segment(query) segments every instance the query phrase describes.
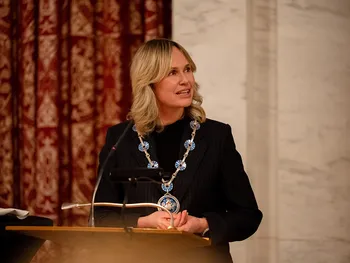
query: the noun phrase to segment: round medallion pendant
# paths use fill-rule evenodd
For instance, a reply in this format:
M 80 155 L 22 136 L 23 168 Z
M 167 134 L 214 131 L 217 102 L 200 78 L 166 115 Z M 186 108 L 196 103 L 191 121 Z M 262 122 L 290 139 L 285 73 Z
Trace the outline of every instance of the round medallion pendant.
M 173 196 L 170 194 L 165 194 L 165 195 L 161 197 L 158 201 L 158 204 L 169 210 L 171 213 L 175 213 L 179 212 L 180 208 L 180 204 L 177 198 Z M 159 211 L 162 211 L 160 210 L 162 209 L 158 208 Z

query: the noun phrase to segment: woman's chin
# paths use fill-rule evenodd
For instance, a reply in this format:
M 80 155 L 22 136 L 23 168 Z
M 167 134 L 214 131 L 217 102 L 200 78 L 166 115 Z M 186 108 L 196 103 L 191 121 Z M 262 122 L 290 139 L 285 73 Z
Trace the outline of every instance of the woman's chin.
M 183 99 L 179 104 L 183 107 L 189 107 L 192 103 L 192 98 L 190 97 L 186 99 Z
M 166 104 L 169 106 L 167 107 L 174 108 L 186 108 L 190 106 L 191 106 L 192 102 L 192 101 L 191 97 L 190 99 L 186 99 L 185 101 L 185 99 L 174 101 L 172 103 Z

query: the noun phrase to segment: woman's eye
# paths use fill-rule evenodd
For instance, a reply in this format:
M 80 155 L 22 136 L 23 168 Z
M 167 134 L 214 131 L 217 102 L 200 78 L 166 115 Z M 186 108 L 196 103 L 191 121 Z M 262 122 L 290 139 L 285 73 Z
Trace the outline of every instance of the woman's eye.
M 171 76 L 172 75 L 176 75 L 176 70 L 171 70 L 168 75 Z
M 187 67 L 186 69 L 185 67 L 185 72 L 191 72 L 191 70 L 192 72 L 191 67 Z

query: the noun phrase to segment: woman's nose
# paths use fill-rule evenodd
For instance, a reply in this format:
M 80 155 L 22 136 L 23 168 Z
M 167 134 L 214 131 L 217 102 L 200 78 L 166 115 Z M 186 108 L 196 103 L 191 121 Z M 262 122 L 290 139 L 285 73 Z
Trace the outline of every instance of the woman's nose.
M 180 80 L 180 84 L 183 84 L 181 85 L 186 84 L 189 82 L 187 77 L 185 73 L 181 73 L 180 75 L 181 79 Z

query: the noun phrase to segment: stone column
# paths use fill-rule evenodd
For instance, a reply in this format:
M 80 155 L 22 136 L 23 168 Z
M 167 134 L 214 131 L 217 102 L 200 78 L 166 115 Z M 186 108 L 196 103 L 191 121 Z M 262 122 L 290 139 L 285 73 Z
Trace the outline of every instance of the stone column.
M 340 263 L 350 262 L 350 0 L 278 0 L 278 167 L 278 209 L 279 263 L 321 263 L 325 262 Z
M 253 185 L 259 205 L 264 215 L 263 221 L 259 230 L 249 241 L 248 252 L 248 262 L 265 262 L 273 263 L 277 262 L 278 214 L 277 208 L 278 202 L 277 172 L 276 168 L 278 161 L 277 100 L 277 0 L 247 0 L 247 7 L 247 119 L 247 171 L 252 177 Z

